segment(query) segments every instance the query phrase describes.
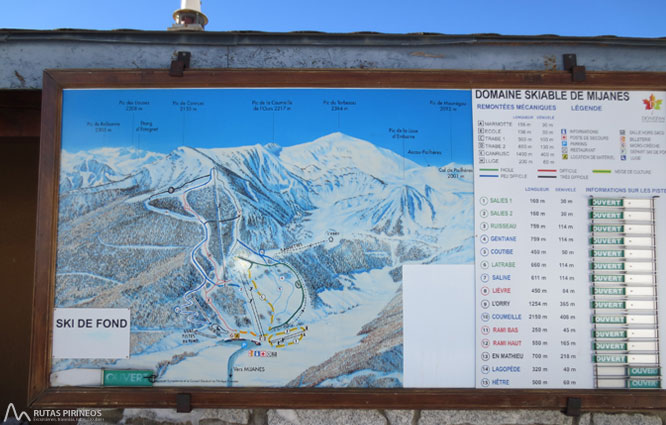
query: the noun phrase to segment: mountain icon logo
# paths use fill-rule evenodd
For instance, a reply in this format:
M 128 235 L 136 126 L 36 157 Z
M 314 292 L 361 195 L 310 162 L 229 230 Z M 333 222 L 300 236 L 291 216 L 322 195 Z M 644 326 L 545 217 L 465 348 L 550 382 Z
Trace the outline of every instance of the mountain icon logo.
M 652 93 L 648 99 L 643 99 L 643 103 L 645 104 L 645 109 L 648 110 L 659 110 L 661 109 L 662 99 L 658 99 L 657 100 L 653 93 Z
M 23 411 L 19 414 L 18 415 L 16 409 L 13 403 L 9 403 L 8 407 L 7 407 L 5 416 L 3 422 L 6 422 L 10 416 L 10 412 L 12 413 L 14 418 L 15 418 L 19 421 L 22 421 L 24 417 L 27 422 L 31 421 L 31 419 L 27 413 Z

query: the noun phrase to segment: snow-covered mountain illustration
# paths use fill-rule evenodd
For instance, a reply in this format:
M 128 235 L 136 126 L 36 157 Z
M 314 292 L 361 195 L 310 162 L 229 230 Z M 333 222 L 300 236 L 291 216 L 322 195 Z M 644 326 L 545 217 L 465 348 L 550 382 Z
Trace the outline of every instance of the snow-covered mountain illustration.
M 383 177 L 386 181 L 395 182 L 401 181 L 404 172 L 421 167 L 412 161 L 402 157 L 390 150 L 377 147 L 370 142 L 355 138 L 342 133 L 337 132 L 319 138 L 311 142 L 285 148 L 280 153 L 280 159 L 302 169 L 312 180 L 331 173 L 338 175 L 355 169 L 378 178 Z
M 121 180 L 137 169 L 162 159 L 165 155 L 133 148 L 123 147 L 121 148 L 101 148 L 75 153 L 70 153 L 64 150 L 61 153 L 61 176 L 60 181 L 61 193 L 74 189 L 103 185 Z
M 346 362 L 345 374 L 354 375 L 353 385 L 400 385 L 402 347 L 399 306 L 402 264 L 472 262 L 473 207 L 471 178 L 448 178 L 446 169 L 467 169 L 472 167 L 452 163 L 445 167 L 425 167 L 371 143 L 338 132 L 304 143 L 283 148 L 276 144 L 221 148 L 180 147 L 165 155 L 128 148 L 107 148 L 62 155 L 61 167 L 56 304 L 60 307 L 129 307 L 132 312 L 133 341 L 132 357 L 159 365 L 160 379 L 176 379 L 184 373 L 191 377 L 195 363 L 210 358 L 212 350 L 225 358 L 232 375 L 234 362 L 255 362 L 233 355 L 245 341 L 270 350 L 283 350 L 272 374 L 233 376 L 247 385 L 293 385 L 295 377 L 305 376 L 305 385 L 335 385 L 348 379 L 336 376 L 332 367 L 319 376 L 317 365 Z M 353 354 L 376 338 L 380 340 L 394 370 L 371 370 L 376 361 Z M 57 361 L 55 368 L 75 367 L 73 362 Z M 197 337 L 180 338 L 184 328 Z M 135 367 L 129 359 L 116 366 Z M 369 337 L 358 340 L 361 328 Z

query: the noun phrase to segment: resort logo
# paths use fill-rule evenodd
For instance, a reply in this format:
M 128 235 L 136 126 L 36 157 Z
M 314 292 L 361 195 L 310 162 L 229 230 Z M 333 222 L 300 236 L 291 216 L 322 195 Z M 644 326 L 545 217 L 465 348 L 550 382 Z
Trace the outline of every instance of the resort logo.
M 663 99 L 657 99 L 653 93 L 646 99 L 642 99 L 646 111 L 650 111 L 650 115 L 642 115 L 642 123 L 662 123 L 666 122 L 666 118 L 662 112 L 661 114 L 662 108 L 661 109 Z M 659 111 L 659 113 L 655 114 L 655 111 Z
M 647 99 L 643 99 L 643 102 L 646 110 L 659 110 L 661 109 L 662 99 L 656 99 L 656 98 L 653 93 Z
M 18 415 L 16 409 L 13 403 L 9 403 L 8 407 L 7 407 L 5 416 L 3 422 L 4 424 L 10 417 L 10 412 L 12 413 L 14 418 L 18 421 L 21 422 L 22 420 L 31 421 L 31 419 L 27 413 L 23 411 L 19 414 Z

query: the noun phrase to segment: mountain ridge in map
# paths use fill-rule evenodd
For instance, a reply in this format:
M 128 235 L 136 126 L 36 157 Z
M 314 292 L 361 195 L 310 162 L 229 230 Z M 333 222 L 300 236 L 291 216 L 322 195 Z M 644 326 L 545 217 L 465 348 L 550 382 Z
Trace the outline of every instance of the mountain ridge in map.
M 423 167 L 391 151 L 339 132 L 302 144 L 282 148 L 275 144 L 205 149 L 182 146 L 166 154 L 125 147 L 96 149 L 72 154 L 63 151 L 61 167 L 56 307 L 121 307 L 132 309 L 131 359 L 125 360 L 65 360 L 54 362 L 54 370 L 88 366 L 147 367 L 158 371 L 158 384 L 250 386 L 298 385 L 313 386 L 400 386 L 402 381 L 402 315 L 399 308 L 403 264 L 466 263 L 472 262 L 472 182 L 464 178 L 449 178 L 444 167 Z M 376 350 L 377 354 L 358 356 L 359 350 Z M 374 361 L 375 355 L 384 355 L 391 361 Z

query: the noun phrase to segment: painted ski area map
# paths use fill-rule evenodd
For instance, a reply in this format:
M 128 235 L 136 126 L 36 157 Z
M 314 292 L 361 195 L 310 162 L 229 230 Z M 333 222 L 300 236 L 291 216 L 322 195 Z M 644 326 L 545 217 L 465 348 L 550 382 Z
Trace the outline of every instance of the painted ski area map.
M 64 90 L 60 173 L 55 307 L 60 308 L 127 308 L 131 315 L 129 359 L 53 359 L 53 372 L 84 368 L 146 369 L 155 371 L 155 386 L 403 387 L 402 265 L 473 264 L 473 204 L 471 99 L 468 91 L 376 89 L 149 89 L 143 90 Z

